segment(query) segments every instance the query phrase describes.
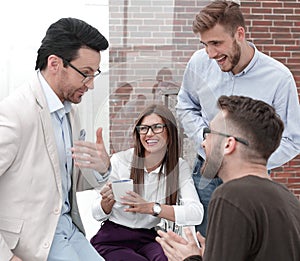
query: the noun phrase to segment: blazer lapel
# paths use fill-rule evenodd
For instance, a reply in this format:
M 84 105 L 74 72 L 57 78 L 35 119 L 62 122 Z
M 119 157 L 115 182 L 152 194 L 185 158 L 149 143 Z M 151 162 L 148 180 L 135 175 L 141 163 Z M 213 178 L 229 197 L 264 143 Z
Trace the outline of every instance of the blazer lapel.
M 30 83 L 30 87 L 36 99 L 37 107 L 39 112 L 41 123 L 42 128 L 44 135 L 44 139 L 53 168 L 54 173 L 56 181 L 57 189 L 62 198 L 62 185 L 59 162 L 58 154 L 55 137 L 54 136 L 52 122 L 50 114 L 45 97 L 38 79 Z
M 75 140 L 79 140 L 80 133 L 79 130 L 79 120 L 77 112 L 77 107 L 74 105 L 72 105 L 72 108 L 69 114 L 69 120 L 71 127 L 71 131 L 72 143 L 73 145 Z M 77 167 L 74 166 L 74 162 L 73 164 L 73 173 L 72 177 L 73 183 L 76 182 L 78 174 L 79 171 Z

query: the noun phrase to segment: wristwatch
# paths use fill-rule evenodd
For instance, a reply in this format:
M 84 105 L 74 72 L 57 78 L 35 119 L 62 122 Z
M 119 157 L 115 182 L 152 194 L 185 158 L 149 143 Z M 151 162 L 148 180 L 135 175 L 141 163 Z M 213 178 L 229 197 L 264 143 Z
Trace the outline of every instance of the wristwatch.
M 159 203 L 155 202 L 152 208 L 153 212 L 153 216 L 158 216 L 160 213 L 162 209 L 161 210 L 161 205 Z

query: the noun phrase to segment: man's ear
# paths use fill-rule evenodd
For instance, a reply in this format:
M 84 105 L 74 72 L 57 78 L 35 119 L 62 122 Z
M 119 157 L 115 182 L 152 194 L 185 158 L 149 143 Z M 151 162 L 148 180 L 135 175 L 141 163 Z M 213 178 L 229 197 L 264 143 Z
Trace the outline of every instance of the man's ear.
M 233 137 L 229 137 L 226 140 L 225 144 L 224 142 L 224 155 L 228 154 L 226 155 L 228 155 L 233 153 L 236 149 L 237 142 Z
M 239 26 L 236 31 L 235 36 L 237 41 L 240 42 L 244 41 L 245 37 L 245 29 L 241 26 Z
M 63 66 L 63 62 L 62 59 L 55 55 L 50 55 L 48 58 L 48 68 L 49 70 L 55 72 L 53 71 L 57 71 L 60 66 Z

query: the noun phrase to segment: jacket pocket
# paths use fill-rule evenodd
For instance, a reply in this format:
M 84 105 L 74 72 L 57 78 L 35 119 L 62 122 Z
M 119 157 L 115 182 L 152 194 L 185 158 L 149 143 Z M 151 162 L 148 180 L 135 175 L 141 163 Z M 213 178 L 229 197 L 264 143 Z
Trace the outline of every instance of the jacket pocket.
M 6 218 L 0 217 L 0 232 L 6 243 L 10 249 L 14 249 L 16 246 L 18 242 L 20 237 L 20 233 L 23 226 L 24 220 L 13 218 Z

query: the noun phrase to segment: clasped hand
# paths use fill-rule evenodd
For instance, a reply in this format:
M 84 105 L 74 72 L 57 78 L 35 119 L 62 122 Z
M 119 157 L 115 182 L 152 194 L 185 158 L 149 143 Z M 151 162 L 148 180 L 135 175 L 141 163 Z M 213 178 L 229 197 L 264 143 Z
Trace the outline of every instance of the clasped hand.
M 184 228 L 185 239 L 172 231 L 165 232 L 161 231 L 158 231 L 159 236 L 155 239 L 162 247 L 166 256 L 167 256 L 169 261 L 181 261 L 190 256 L 195 255 L 199 255 L 203 257 L 205 249 L 205 239 L 198 231 L 196 235 L 199 243 L 199 247 L 190 228 Z

